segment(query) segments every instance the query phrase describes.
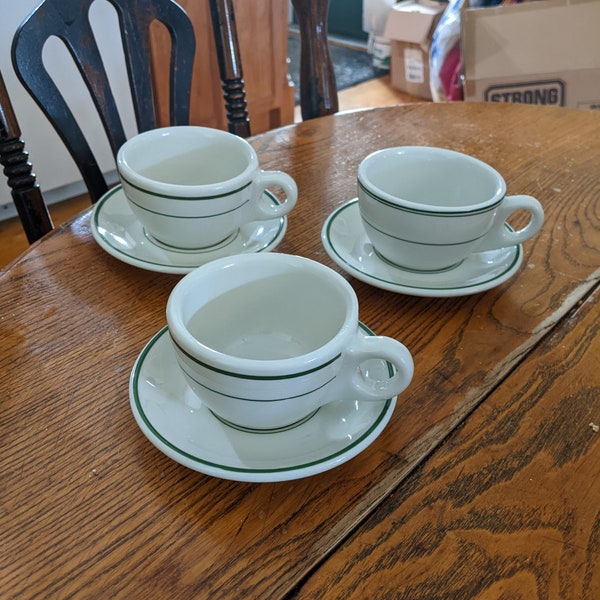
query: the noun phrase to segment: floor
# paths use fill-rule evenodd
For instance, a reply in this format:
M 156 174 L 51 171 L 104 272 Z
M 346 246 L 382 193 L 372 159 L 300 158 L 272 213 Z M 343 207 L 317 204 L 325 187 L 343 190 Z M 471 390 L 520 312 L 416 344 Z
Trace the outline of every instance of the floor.
M 415 101 L 417 99 L 391 88 L 389 76 L 370 80 L 339 92 L 339 111 L 375 106 L 384 106 Z M 4 267 L 28 247 L 28 243 L 17 217 L 0 222 L 0 268 Z M 87 196 L 80 196 L 51 206 L 50 211 L 54 225 L 58 225 L 80 211 L 90 206 Z M 298 114 L 295 119 L 300 120 Z
M 338 92 L 358 84 L 386 74 L 386 72 L 374 66 L 372 57 L 366 50 L 366 45 L 356 41 L 336 39 L 335 41 L 330 37 L 329 44 Z M 291 80 L 295 85 L 295 100 L 298 105 L 300 101 L 300 53 L 301 49 L 300 38 L 297 33 L 290 32 L 287 49 L 288 57 L 288 72 Z

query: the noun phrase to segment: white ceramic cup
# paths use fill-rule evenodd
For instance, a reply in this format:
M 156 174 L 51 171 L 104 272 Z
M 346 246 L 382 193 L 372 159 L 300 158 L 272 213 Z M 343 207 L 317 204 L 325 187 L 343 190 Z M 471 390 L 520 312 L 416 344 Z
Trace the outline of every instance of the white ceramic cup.
M 311 417 L 320 406 L 339 399 L 373 400 L 380 401 L 396 396 L 408 386 L 414 373 L 411 353 L 398 340 L 366 334 L 359 326 L 357 297 L 349 283 L 340 275 L 324 265 L 302 257 L 277 253 L 237 255 L 216 260 L 200 267 L 186 276 L 175 286 L 168 300 L 166 312 L 169 331 L 179 364 L 188 383 L 202 402 L 220 419 L 238 428 L 253 430 L 276 430 L 294 426 Z M 386 362 L 394 368 L 385 369 Z M 378 369 L 372 361 L 380 362 Z
M 409 270 L 431 272 L 455 268 L 470 254 L 517 245 L 531 238 L 541 227 L 544 217 L 543 207 L 534 197 L 524 195 L 506 196 L 506 184 L 500 174 L 489 165 L 473 157 L 447 149 L 418 146 L 389 148 L 374 152 L 361 161 L 358 170 L 358 198 L 361 218 L 367 234 L 375 250 L 380 256 L 394 265 Z M 529 224 L 515 232 L 506 224 L 510 215 L 521 209 L 530 213 Z
M 241 225 L 250 222 L 276 218 L 285 215 L 294 207 L 297 197 L 297 185 L 288 174 L 278 171 L 261 171 L 256 153 L 246 140 L 222 130 L 192 126 L 175 126 L 146 131 L 131 138 L 119 149 L 117 156 L 117 168 L 125 194 L 135 215 L 152 239 L 167 246 L 186 249 L 204 248 L 216 245 L 235 235 Z M 280 204 L 264 193 L 268 187 L 282 188 L 285 193 L 286 199 Z

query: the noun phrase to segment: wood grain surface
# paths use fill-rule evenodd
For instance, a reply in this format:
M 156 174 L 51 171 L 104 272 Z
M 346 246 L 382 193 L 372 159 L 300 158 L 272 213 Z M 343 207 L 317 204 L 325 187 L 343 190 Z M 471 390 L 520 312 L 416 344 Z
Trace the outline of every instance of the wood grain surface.
M 597 289 L 600 277 L 600 115 L 585 111 L 512 105 L 419 104 L 338 114 L 269 132 L 252 139 L 264 168 L 286 170 L 297 180 L 300 196 L 279 251 L 304 255 L 336 268 L 320 244 L 320 228 L 331 211 L 356 195 L 356 169 L 361 159 L 373 150 L 393 145 L 436 145 L 467 152 L 491 164 L 505 176 L 509 193 L 528 193 L 541 200 L 547 216 L 541 233 L 524 245 L 524 265 L 510 281 L 482 294 L 446 299 L 412 297 L 376 289 L 347 276 L 359 296 L 361 320 L 377 333 L 399 338 L 413 353 L 416 375 L 385 430 L 367 450 L 334 470 L 296 481 L 263 484 L 239 483 L 209 477 L 180 466 L 155 449 L 138 429 L 129 409 L 128 379 L 134 361 L 149 338 L 165 324 L 165 303 L 179 276 L 147 272 L 121 263 L 102 251 L 92 239 L 88 212 L 53 231 L 0 274 L 0 387 L 1 391 L 0 576 L 4 598 L 279 598 L 297 594 L 318 596 L 320 587 L 350 591 L 350 582 L 392 572 L 396 584 L 410 567 L 418 599 L 432 582 L 430 568 L 441 568 L 435 581 L 438 597 L 466 597 L 475 584 L 463 578 L 497 569 L 499 576 L 477 590 L 481 597 L 524 597 L 534 587 L 544 599 L 566 581 L 577 581 L 578 589 L 592 591 L 598 576 L 597 513 L 600 497 L 596 483 L 582 490 L 587 475 L 593 474 L 594 431 L 579 422 L 572 450 L 562 448 L 552 428 L 574 412 L 593 421 L 593 389 L 598 390 L 597 361 L 573 347 L 577 338 L 597 351 Z M 509 495 L 528 491 L 527 479 L 551 467 L 544 488 L 555 486 L 564 501 L 533 495 L 510 505 Z M 518 556 L 535 558 L 537 567 L 504 572 Z M 388 546 L 401 548 L 400 562 L 393 552 L 386 563 Z M 562 535 L 560 544 L 545 539 L 546 524 L 550 538 Z M 596 364 L 594 379 L 583 377 Z M 561 393 L 573 408 L 558 402 Z M 567 578 L 565 568 L 577 564 Z
M 293 598 L 408 598 L 412 600 L 516 598 L 520 599 L 593 600 L 600 598 L 600 328 L 597 289 L 518 367 L 510 378 L 490 394 L 465 425 L 451 435 L 432 459 L 408 478 L 343 545 L 298 588 Z

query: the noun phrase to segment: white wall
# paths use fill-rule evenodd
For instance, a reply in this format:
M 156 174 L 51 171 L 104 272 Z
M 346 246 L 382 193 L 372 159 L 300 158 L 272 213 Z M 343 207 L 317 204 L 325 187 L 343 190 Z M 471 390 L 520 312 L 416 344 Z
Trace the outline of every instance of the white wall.
M 12 67 L 10 51 L 13 36 L 19 25 L 38 4 L 40 0 L 0 0 L 2 16 L 0 23 L 0 66 L 36 176 L 47 201 L 51 203 L 84 192 L 85 188 L 78 171 L 60 139 L 17 78 Z M 44 49 L 44 62 L 61 90 L 67 90 L 67 101 L 80 122 L 85 124 L 84 132 L 88 138 L 93 140 L 92 147 L 97 150 L 100 166 L 115 181 L 113 157 L 103 134 L 99 120 L 95 114 L 88 94 L 64 45 L 55 38 L 48 41 Z M 102 55 L 114 85 L 117 89 L 117 99 L 128 137 L 136 132 L 124 64 L 115 11 L 105 0 L 96 0 L 90 12 L 90 16 Z M 15 215 L 14 207 L 8 186 L 0 181 L 0 220 Z

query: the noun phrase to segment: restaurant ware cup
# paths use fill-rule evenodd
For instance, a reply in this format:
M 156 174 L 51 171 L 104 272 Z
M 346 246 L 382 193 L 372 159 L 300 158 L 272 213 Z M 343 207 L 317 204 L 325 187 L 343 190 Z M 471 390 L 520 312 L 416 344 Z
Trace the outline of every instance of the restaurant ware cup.
M 471 156 L 445 149 L 421 146 L 389 148 L 374 152 L 361 161 L 358 170 L 358 199 L 361 218 L 367 234 L 377 254 L 395 266 L 414 271 L 434 272 L 457 267 L 469 254 L 517 245 L 531 238 L 541 227 L 544 217 L 543 207 L 534 197 L 523 195 L 506 196 L 506 184 L 500 174 L 489 165 Z M 514 213 L 521 210 L 531 213 L 527 225 L 517 231 L 508 226 L 507 219 Z
M 184 277 L 175 287 L 169 297 L 166 311 L 168 327 L 178 362 L 189 385 L 199 398 L 218 418 L 238 428 L 253 430 L 274 430 L 294 426 L 311 417 L 323 404 L 347 399 L 383 401 L 404 391 L 412 379 L 413 365 L 411 354 L 403 344 L 392 338 L 369 335 L 359 326 L 357 297 L 349 283 L 340 275 L 324 265 L 302 257 L 277 253 L 235 255 L 207 263 Z M 378 369 L 373 361 L 379 361 Z
M 217 245 L 235 235 L 240 226 L 250 222 L 281 217 L 294 208 L 297 197 L 297 185 L 288 174 L 278 171 L 262 171 L 256 153 L 246 140 L 222 130 L 193 126 L 173 126 L 146 131 L 130 138 L 119 150 L 117 156 L 117 168 L 124 191 L 133 212 L 151 238 L 165 245 L 185 249 L 204 248 Z M 283 189 L 286 197 L 280 205 L 263 192 L 270 187 Z

